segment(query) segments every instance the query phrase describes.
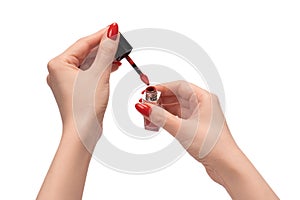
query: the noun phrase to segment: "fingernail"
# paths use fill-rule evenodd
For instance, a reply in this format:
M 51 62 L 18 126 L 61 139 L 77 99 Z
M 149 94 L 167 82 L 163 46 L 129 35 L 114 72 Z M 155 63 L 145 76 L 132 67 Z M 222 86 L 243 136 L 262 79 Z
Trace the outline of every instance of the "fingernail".
M 118 33 L 118 24 L 116 23 L 112 23 L 109 27 L 107 33 L 107 37 L 113 40 L 116 40 Z
M 113 65 L 119 66 L 118 67 L 122 65 L 123 64 L 119 61 L 113 61 Z
M 149 117 L 149 116 L 151 112 L 151 107 L 146 104 L 137 103 L 136 105 L 135 103 L 135 108 L 143 115 Z
M 140 98 L 139 101 L 141 104 L 143 102 L 142 98 Z

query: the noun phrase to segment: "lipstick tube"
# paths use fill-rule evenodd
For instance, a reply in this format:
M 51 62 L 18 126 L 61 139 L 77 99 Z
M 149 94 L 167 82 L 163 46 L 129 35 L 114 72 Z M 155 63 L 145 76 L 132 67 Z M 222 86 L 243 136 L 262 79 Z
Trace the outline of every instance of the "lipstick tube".
M 144 97 L 142 98 L 142 102 L 145 103 L 149 103 L 155 105 L 160 106 L 159 102 L 158 101 L 160 96 L 160 92 L 156 90 L 157 89 L 153 86 L 150 86 L 146 88 L 144 92 Z M 159 127 L 149 121 L 148 119 L 144 118 L 144 127 L 146 130 L 155 131 L 159 131 Z

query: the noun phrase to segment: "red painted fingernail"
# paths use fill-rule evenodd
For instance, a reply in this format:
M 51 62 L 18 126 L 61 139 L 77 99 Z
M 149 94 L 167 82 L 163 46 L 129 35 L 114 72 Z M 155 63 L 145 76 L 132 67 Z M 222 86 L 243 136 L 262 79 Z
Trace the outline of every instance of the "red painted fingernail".
M 141 104 L 143 102 L 142 98 L 140 98 L 139 101 Z
M 119 66 L 118 67 L 122 65 L 123 64 L 119 61 L 113 61 L 113 65 Z
M 108 31 L 107 32 L 107 37 L 113 40 L 116 40 L 118 32 L 118 24 L 116 23 L 112 23 L 109 27 Z
M 146 104 L 137 103 L 136 105 L 135 103 L 135 108 L 143 115 L 149 117 L 149 116 L 151 112 L 151 107 Z

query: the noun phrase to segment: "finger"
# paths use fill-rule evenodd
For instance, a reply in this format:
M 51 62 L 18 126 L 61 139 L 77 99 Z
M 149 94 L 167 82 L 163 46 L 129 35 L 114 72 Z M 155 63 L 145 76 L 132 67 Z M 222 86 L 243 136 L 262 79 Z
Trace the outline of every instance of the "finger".
M 196 108 L 189 108 L 183 107 L 178 104 L 169 104 L 165 105 L 161 105 L 162 109 L 163 108 L 172 114 L 179 117 L 183 119 L 188 119 L 192 114 L 195 109 Z
M 157 84 L 156 89 L 162 92 L 161 93 L 162 102 L 166 102 L 174 100 L 174 96 L 176 97 L 179 103 L 181 108 L 194 109 L 200 104 L 200 102 L 206 99 L 210 96 L 209 92 L 191 83 L 189 83 L 185 81 L 174 81 L 176 82 L 171 82 L 163 84 L 158 85 Z M 188 114 L 189 115 L 184 115 L 186 116 L 190 115 Z M 179 117 L 179 112 L 178 115 Z
M 159 99 L 161 104 L 167 104 L 178 103 L 178 100 L 176 96 L 175 95 L 171 96 L 163 96 L 161 95 Z
M 194 92 L 189 83 L 185 81 L 176 81 L 172 82 L 166 83 L 159 85 L 156 86 L 157 90 L 161 91 L 161 96 L 169 96 L 173 95 L 177 97 L 179 99 L 177 100 L 184 99 L 188 99 L 193 93 Z
M 180 108 L 184 109 L 182 108 L 192 109 L 196 107 L 198 103 L 198 97 L 196 93 L 197 93 L 193 87 L 195 87 L 191 84 L 183 81 L 178 81 L 174 82 L 168 83 L 162 85 L 156 86 L 156 89 L 161 91 L 161 95 L 160 100 L 159 100 L 162 105 L 169 104 L 177 103 L 177 101 L 180 105 Z
M 162 97 L 166 96 L 170 96 L 174 95 L 179 99 L 181 98 L 189 100 L 191 97 L 192 96 L 196 94 L 196 95 L 200 97 L 203 95 L 209 94 L 207 93 L 209 92 L 193 84 L 189 83 L 185 81 L 180 80 L 180 81 L 169 82 L 167 83 L 156 85 L 157 90 L 161 91 L 161 95 Z
M 196 100 L 192 99 L 196 97 L 193 95 L 189 98 L 191 99 L 180 99 L 178 100 L 176 96 L 174 96 L 164 97 L 159 99 L 159 103 L 162 105 L 170 105 L 170 104 L 172 105 L 177 104 L 181 106 L 182 107 L 189 108 L 193 106 L 196 106 L 191 102 L 196 102 L 194 101 Z
M 207 97 L 211 96 L 211 93 L 206 90 L 199 87 L 198 86 L 191 83 L 190 84 L 191 88 L 195 91 L 195 95 L 196 95 L 199 101 L 199 102 L 203 99 Z
M 80 66 L 78 66 L 80 69 L 84 71 L 89 69 L 90 67 L 93 63 L 97 54 L 98 48 L 98 46 L 97 46 L 90 51 L 90 52 L 84 59 L 80 64 Z
M 97 55 L 98 50 L 98 46 L 93 49 L 92 49 L 88 55 L 83 61 L 80 65 L 79 68 L 84 71 L 89 69 L 90 67 L 93 63 L 94 62 Z M 112 66 L 111 72 L 113 72 L 117 70 L 122 64 L 120 61 L 113 61 Z
M 114 61 L 112 64 L 111 72 L 113 72 L 119 69 L 119 67 L 123 64 L 119 61 Z
M 115 59 L 115 54 L 117 50 L 119 42 L 119 38 L 118 25 L 114 22 L 106 31 L 103 36 L 99 46 L 95 60 L 89 70 L 89 71 L 97 76 L 99 75 L 112 66 L 112 64 Z
M 137 103 L 135 106 L 138 111 L 145 117 L 149 119 L 151 122 L 157 126 L 162 127 L 172 135 L 175 137 L 179 130 L 181 125 L 182 120 L 179 118 L 178 118 L 162 108 L 161 107 L 150 104 L 146 104 Z
M 173 84 L 178 84 L 175 82 L 170 82 L 166 83 L 155 85 L 155 88 L 159 91 L 161 92 L 161 97 L 177 96 L 175 94 L 175 91 L 173 91 L 175 87 Z
M 156 125 L 160 127 L 162 127 L 172 135 L 175 137 L 178 132 L 180 129 L 181 124 L 182 120 L 164 109 L 158 106 L 150 105 L 151 109 L 151 112 L 149 116 L 149 120 Z
M 69 63 L 77 66 L 78 67 L 89 53 L 93 49 L 99 44 L 107 28 L 103 29 L 101 29 L 101 30 L 95 33 L 88 36 L 84 37 L 80 39 L 72 45 L 66 50 L 61 54 Z
M 160 106 L 172 114 L 176 116 L 182 117 L 181 116 L 181 112 L 180 105 L 178 104 L 164 104 Z

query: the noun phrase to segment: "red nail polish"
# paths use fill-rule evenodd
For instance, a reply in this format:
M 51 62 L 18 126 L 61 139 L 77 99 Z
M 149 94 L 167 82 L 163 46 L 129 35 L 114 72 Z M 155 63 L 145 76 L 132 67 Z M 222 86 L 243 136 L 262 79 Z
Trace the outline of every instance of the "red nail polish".
M 112 23 L 109 27 L 107 33 L 107 37 L 113 40 L 116 40 L 119 30 L 118 32 L 118 24 L 116 23 Z
M 143 103 L 143 101 L 141 97 L 139 100 L 139 103 Z
M 119 66 L 118 67 L 122 65 L 123 64 L 119 61 L 113 61 L 113 65 Z
M 149 117 L 149 116 L 151 112 L 151 107 L 145 104 L 137 103 L 136 105 L 135 103 L 135 108 L 143 115 Z

